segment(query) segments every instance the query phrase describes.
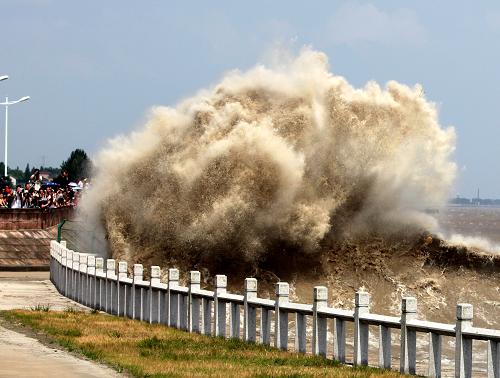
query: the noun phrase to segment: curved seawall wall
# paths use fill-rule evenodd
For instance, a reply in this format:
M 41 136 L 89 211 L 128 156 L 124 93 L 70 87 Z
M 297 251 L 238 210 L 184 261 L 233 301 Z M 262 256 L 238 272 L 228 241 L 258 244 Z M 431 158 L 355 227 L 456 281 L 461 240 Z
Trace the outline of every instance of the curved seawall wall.
M 49 270 L 49 258 L 50 240 L 57 238 L 57 224 L 63 219 L 72 219 L 75 209 L 69 208 L 61 208 L 45 210 L 39 209 L 0 209 L 0 270 Z
M 63 219 L 67 219 L 72 218 L 75 211 L 72 207 L 65 207 L 64 208 L 48 209 L 47 210 L 41 209 L 0 209 L 0 230 L 24 230 L 43 229 L 55 226 Z

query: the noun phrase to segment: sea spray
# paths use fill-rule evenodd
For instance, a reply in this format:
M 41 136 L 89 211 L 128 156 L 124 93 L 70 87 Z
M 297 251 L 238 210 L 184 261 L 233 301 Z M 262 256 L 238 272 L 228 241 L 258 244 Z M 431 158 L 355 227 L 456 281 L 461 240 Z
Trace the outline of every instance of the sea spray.
M 465 247 L 470 250 L 475 250 L 484 252 L 488 252 L 490 254 L 500 254 L 500 245 L 496 244 L 492 242 L 487 238 L 478 236 L 470 236 L 459 234 L 454 233 L 446 237 L 444 234 L 439 234 L 439 237 L 446 241 L 447 244 L 457 246 L 461 246 Z
M 102 222 L 110 242 L 112 256 L 133 261 L 180 264 L 226 270 L 256 266 L 269 259 L 286 263 L 290 255 L 300 255 L 314 260 L 326 245 L 367 233 L 386 234 L 435 226 L 433 218 L 420 211 L 424 206 L 440 206 L 447 198 L 457 170 L 450 158 L 455 146 L 454 129 L 440 127 L 435 106 L 425 99 L 421 86 L 410 87 L 391 81 L 383 88 L 371 81 L 362 89 L 354 88 L 343 78 L 329 72 L 327 58 L 323 53 L 304 49 L 296 58 L 275 68 L 260 65 L 246 72 L 230 72 L 214 87 L 182 102 L 175 107 L 156 107 L 142 130 L 112 140 L 96 159 L 97 172 L 92 190 L 84 197 L 82 208 L 93 219 Z

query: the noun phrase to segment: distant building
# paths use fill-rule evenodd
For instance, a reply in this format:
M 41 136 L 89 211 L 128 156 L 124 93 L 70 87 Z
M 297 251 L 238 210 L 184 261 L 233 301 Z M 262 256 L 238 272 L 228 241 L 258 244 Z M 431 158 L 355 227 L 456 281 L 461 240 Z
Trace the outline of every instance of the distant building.
M 468 206 L 500 206 L 500 199 L 486 199 L 477 197 L 472 199 L 466 198 L 461 197 L 457 195 L 457 197 L 449 200 L 449 203 L 453 205 Z
M 457 197 L 453 199 L 450 200 L 451 205 L 452 204 L 459 205 L 469 205 L 471 204 L 471 200 L 467 198 L 463 198 L 457 195 Z
M 53 178 L 53 174 L 47 171 L 40 171 L 40 176 L 43 181 L 51 181 Z

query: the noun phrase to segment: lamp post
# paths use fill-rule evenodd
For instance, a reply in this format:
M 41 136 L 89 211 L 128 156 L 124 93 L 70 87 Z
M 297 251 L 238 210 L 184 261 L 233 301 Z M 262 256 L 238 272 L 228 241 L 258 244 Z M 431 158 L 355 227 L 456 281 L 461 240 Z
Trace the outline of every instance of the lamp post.
M 8 153 L 8 108 L 11 104 L 12 105 L 31 99 L 30 98 L 29 96 L 25 96 L 15 101 L 10 101 L 9 103 L 8 97 L 6 97 L 5 102 L 1 103 L 0 104 L 5 106 L 5 153 L 4 164 L 5 162 L 4 171 L 4 176 L 8 177 L 7 176 L 7 167 L 8 163 L 7 159 Z

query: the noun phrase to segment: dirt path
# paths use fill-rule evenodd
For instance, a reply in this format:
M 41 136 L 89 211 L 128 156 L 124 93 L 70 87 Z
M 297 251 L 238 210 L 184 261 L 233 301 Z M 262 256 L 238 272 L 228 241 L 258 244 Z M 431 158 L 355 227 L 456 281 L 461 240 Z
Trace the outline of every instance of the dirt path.
M 35 339 L 4 327 L 0 324 L 0 377 L 117 377 L 121 376 L 109 368 L 76 357 L 67 352 L 44 345 Z M 0 310 L 33 307 L 39 305 L 49 305 L 51 310 L 63 310 L 69 307 L 82 307 L 76 303 L 60 295 L 50 282 L 48 272 L 0 272 Z

